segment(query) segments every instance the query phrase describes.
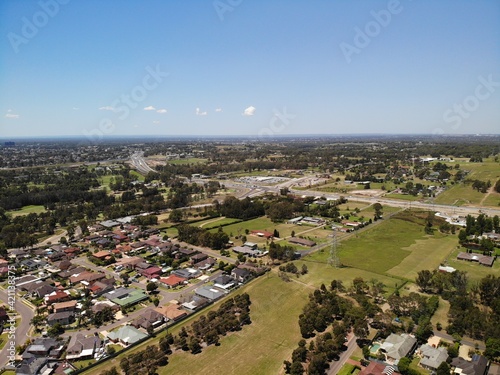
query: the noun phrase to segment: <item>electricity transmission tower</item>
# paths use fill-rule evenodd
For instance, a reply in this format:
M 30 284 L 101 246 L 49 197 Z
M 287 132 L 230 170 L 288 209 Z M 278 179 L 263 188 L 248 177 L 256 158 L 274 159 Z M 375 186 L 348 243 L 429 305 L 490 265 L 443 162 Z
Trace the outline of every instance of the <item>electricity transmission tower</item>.
M 330 250 L 328 261 L 328 264 L 336 268 L 340 268 L 340 262 L 337 251 L 337 231 L 338 230 L 334 229 L 333 234 L 333 240 L 331 245 Z

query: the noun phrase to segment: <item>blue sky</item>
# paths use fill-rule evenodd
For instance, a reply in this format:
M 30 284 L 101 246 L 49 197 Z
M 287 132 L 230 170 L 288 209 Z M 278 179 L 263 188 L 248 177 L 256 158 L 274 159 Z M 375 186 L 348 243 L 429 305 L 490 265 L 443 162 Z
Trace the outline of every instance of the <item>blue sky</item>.
M 493 0 L 407 0 L 373 1 L 213 0 L 205 1 L 115 0 L 1 0 L 0 8 L 0 137 L 75 135 L 98 138 L 102 135 L 241 135 L 260 136 L 296 134 L 429 133 L 443 134 L 500 133 L 500 2 Z

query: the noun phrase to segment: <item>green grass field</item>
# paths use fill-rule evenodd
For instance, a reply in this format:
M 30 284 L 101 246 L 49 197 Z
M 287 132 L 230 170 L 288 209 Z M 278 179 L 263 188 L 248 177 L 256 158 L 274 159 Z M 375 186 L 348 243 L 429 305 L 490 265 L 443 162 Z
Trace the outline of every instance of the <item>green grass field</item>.
M 500 177 L 500 164 L 493 161 L 493 157 L 485 160 L 481 163 L 470 163 L 466 161 L 459 161 L 447 164 L 453 167 L 455 164 L 459 164 L 461 169 L 470 172 L 465 179 L 472 180 L 477 179 L 483 181 L 491 181 L 493 186 Z M 479 204 L 485 195 L 472 189 L 471 185 L 466 185 L 460 182 L 441 194 L 436 199 L 436 203 L 464 205 L 469 203 L 474 204 Z M 497 206 L 500 202 L 500 198 L 493 196 L 490 201 L 490 198 L 482 204 L 492 206 Z
M 472 189 L 471 185 L 459 184 L 455 184 L 450 188 L 437 196 L 435 199 L 435 203 L 442 204 L 447 204 L 460 206 L 470 204 L 479 204 L 484 196 L 484 194 Z
M 458 241 L 456 236 L 451 235 L 445 236 L 437 233 L 433 236 L 426 236 L 422 239 L 418 239 L 411 245 L 402 249 L 411 252 L 399 264 L 387 271 L 389 274 L 414 280 L 419 270 L 427 269 L 429 270 L 436 269 L 448 256 L 456 247 Z
M 25 206 L 21 209 L 17 210 L 11 210 L 7 211 L 7 213 L 12 215 L 12 217 L 27 215 L 31 213 L 35 213 L 37 214 L 42 213 L 47 211 L 43 205 L 28 205 L 30 206 Z
M 439 300 L 439 304 L 438 308 L 434 314 L 431 319 L 431 322 L 435 327 L 437 323 L 441 323 L 444 329 L 445 328 L 447 324 L 448 318 L 448 312 L 450 307 L 450 303 L 446 300 L 445 300 L 441 298 Z
M 409 201 L 416 201 L 422 199 L 422 196 L 415 196 L 407 194 L 403 194 L 391 193 L 392 194 L 387 194 L 385 197 L 392 199 L 397 199 Z
M 168 160 L 167 163 L 170 164 L 178 165 L 193 164 L 206 163 L 208 160 L 209 159 L 195 158 L 188 158 L 184 159 Z
M 403 259 L 410 255 L 410 251 L 404 249 L 414 244 L 416 240 L 424 237 L 423 227 L 417 224 L 394 218 L 373 228 L 342 243 L 339 247 L 339 253 L 341 262 L 345 265 L 363 269 L 382 274 L 394 267 L 400 264 Z
M 483 205 L 486 206 L 495 207 L 499 207 L 500 205 L 500 193 L 493 192 L 484 200 Z

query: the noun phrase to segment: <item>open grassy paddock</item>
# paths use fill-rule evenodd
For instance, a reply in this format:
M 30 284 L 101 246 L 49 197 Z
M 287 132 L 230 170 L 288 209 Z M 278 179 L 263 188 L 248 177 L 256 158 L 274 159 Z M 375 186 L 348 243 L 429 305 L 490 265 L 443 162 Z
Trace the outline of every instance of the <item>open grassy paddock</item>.
M 401 249 L 410 253 L 397 265 L 387 271 L 389 274 L 414 280 L 419 270 L 427 269 L 432 270 L 437 268 L 448 256 L 456 247 L 458 241 L 457 236 L 449 235 L 441 235 L 437 233 L 432 236 L 426 236 L 422 239 L 418 239 L 411 245 Z
M 460 160 L 456 162 L 448 163 L 447 164 L 452 167 L 456 164 L 460 164 L 460 169 L 469 171 L 469 173 L 465 179 L 472 180 L 477 179 L 483 181 L 491 181 L 493 186 L 500 177 L 500 163 L 494 161 L 493 158 L 489 158 L 480 163 L 471 163 L 467 161 Z M 473 190 L 471 185 L 466 185 L 460 182 L 441 194 L 436 199 L 436 203 L 461 205 L 474 204 L 480 204 L 485 194 Z M 500 202 L 500 194 L 495 193 L 492 198 L 490 194 L 490 198 L 481 203 L 486 206 L 497 206 Z
M 31 213 L 35 213 L 37 214 L 42 213 L 47 211 L 43 205 L 28 205 L 30 206 L 25 206 L 22 208 L 18 210 L 11 210 L 7 211 L 7 213 L 12 215 L 12 217 L 27 215 Z

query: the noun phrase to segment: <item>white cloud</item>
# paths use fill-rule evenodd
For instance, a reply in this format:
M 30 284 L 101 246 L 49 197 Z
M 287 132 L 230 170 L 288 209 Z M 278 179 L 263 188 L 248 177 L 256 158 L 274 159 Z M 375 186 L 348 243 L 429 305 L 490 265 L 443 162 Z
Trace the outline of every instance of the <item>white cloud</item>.
M 154 123 L 152 124 L 158 124 L 161 122 L 156 120 L 152 122 Z
M 151 106 L 147 106 L 149 107 L 145 107 L 144 110 L 149 111 L 156 110 L 155 107 Z
M 12 119 L 18 119 L 19 117 L 19 115 L 17 114 L 9 113 L 13 111 L 9 110 L 8 109 L 8 113 L 4 116 L 7 118 Z
M 136 124 L 132 126 L 135 128 L 139 128 L 139 126 L 140 125 Z
M 74 107 L 71 109 L 75 110 L 79 110 L 79 108 L 78 107 Z
M 203 111 L 200 111 L 200 108 L 196 108 L 196 115 L 201 116 L 206 116 L 207 114 L 207 112 L 205 111 L 201 112 Z
M 222 112 L 222 108 L 217 108 L 216 107 L 215 112 Z
M 246 108 L 242 114 L 244 116 L 253 116 L 255 112 L 256 108 L 252 106 L 251 106 L 247 108 Z
M 162 114 L 167 113 L 167 110 L 165 109 L 160 109 L 155 112 Z
M 111 106 L 102 106 L 104 107 L 100 107 L 99 110 L 115 111 L 115 108 Z

